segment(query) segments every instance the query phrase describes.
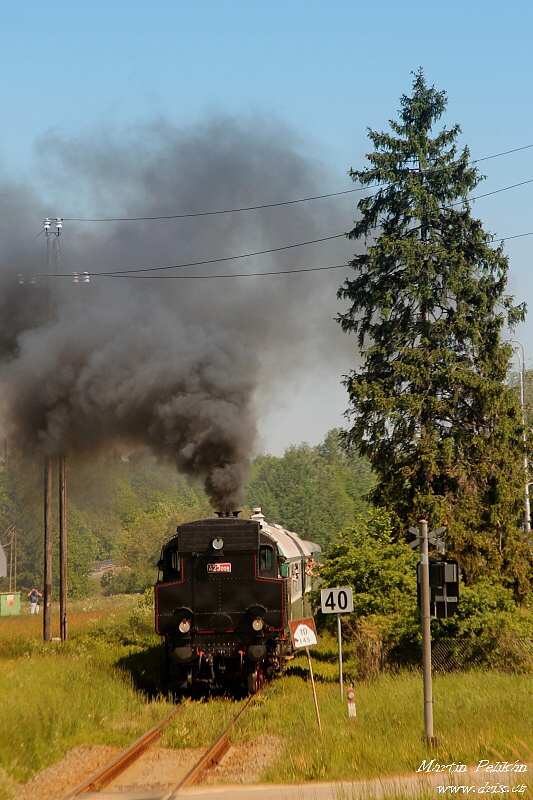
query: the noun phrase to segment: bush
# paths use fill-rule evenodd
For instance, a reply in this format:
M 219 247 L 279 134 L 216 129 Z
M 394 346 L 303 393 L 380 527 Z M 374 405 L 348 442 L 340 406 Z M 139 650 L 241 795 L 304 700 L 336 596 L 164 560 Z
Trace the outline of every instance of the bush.
M 432 636 L 435 643 L 453 640 L 456 649 L 450 659 L 459 666 L 474 664 L 513 671 L 529 670 L 533 668 L 533 615 L 531 607 L 518 605 L 514 602 L 512 589 L 502 585 L 495 579 L 486 578 L 469 587 L 461 587 L 460 601 L 457 614 L 449 619 L 436 621 L 432 626 Z
M 321 588 L 351 586 L 354 594 L 354 614 L 342 615 L 341 620 L 350 655 L 355 664 L 358 677 L 366 677 L 388 666 L 418 666 L 421 662 L 421 627 L 416 595 L 416 564 L 419 557 L 405 543 L 393 541 L 391 517 L 382 509 L 359 516 L 354 527 L 343 530 L 325 558 L 321 571 Z M 514 601 L 512 589 L 503 585 L 495 578 L 484 579 L 469 587 L 461 586 L 458 614 L 446 620 L 434 620 L 431 625 L 434 653 L 439 653 L 443 668 L 460 668 L 474 665 L 514 671 L 527 671 L 533 669 L 533 601 L 520 606 Z M 333 631 L 336 622 L 334 614 L 318 617 L 319 626 Z M 315 608 L 320 606 L 320 594 L 317 590 L 312 597 Z

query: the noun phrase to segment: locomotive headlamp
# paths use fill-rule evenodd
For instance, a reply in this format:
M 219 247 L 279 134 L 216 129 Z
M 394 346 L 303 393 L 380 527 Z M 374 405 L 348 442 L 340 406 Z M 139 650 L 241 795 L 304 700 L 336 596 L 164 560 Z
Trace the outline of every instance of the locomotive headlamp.
M 259 618 L 255 618 L 252 623 L 252 627 L 254 631 L 258 632 L 262 630 L 264 626 L 264 622 L 263 619 Z
M 213 549 L 218 551 L 222 550 L 224 543 L 223 539 L 219 537 L 212 539 L 211 545 Z
M 191 627 L 191 621 L 187 619 L 183 619 L 179 624 L 179 631 L 184 634 L 189 632 Z

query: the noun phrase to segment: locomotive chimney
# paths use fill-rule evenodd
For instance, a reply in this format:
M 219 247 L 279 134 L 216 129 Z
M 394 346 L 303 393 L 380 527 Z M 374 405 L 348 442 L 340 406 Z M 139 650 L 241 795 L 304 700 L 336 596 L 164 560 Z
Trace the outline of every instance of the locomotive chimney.
M 238 511 L 215 511 L 216 515 L 220 518 L 234 517 L 235 519 L 240 514 L 240 510 L 236 510 Z

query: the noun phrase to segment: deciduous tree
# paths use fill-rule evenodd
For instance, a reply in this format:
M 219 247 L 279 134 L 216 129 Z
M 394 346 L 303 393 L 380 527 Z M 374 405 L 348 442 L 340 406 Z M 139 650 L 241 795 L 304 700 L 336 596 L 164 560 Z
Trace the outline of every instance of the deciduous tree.
M 247 502 L 251 506 L 259 504 L 268 520 L 282 525 L 297 532 L 302 537 L 316 542 L 326 548 L 341 529 L 352 523 L 356 514 L 367 508 L 367 503 L 362 499 L 372 485 L 373 479 L 366 459 L 348 457 L 338 445 L 339 430 L 333 429 L 327 435 L 323 443 L 313 448 L 304 443 L 287 448 L 282 458 L 271 456 L 258 456 L 252 464 L 251 474 L 246 489 Z

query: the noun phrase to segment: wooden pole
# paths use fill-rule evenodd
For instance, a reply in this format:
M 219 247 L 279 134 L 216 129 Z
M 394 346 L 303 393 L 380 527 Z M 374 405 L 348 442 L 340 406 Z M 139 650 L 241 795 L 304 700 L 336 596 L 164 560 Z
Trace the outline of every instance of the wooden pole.
M 43 580 L 44 584 L 43 589 L 43 638 L 45 642 L 50 642 L 52 637 L 51 624 L 52 580 L 52 552 L 53 545 L 52 522 L 52 459 L 45 455 L 44 468 L 44 576 Z
M 63 643 L 67 640 L 67 588 L 68 584 L 67 555 L 67 521 L 66 498 L 66 475 L 65 456 L 61 455 L 59 459 L 59 549 L 60 571 L 60 638 Z
M 18 532 L 16 526 L 14 532 L 14 591 L 17 592 L 17 559 L 18 537 Z
M 311 680 L 315 707 L 318 725 L 321 737 L 322 735 L 322 730 L 320 717 L 315 685 L 309 649 L 307 646 L 305 649 L 306 651 Z
M 13 529 L 11 533 L 10 549 L 9 564 L 9 591 L 11 594 L 12 590 L 13 566 L 13 548 L 14 538 L 15 534 Z

